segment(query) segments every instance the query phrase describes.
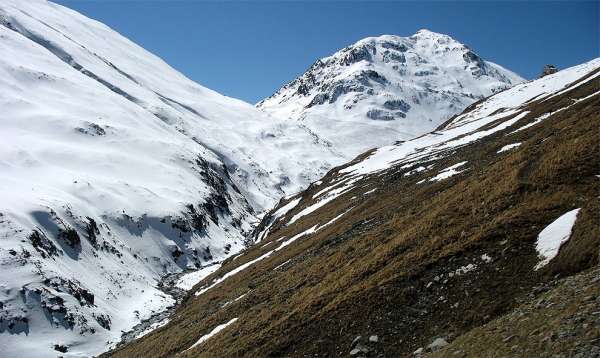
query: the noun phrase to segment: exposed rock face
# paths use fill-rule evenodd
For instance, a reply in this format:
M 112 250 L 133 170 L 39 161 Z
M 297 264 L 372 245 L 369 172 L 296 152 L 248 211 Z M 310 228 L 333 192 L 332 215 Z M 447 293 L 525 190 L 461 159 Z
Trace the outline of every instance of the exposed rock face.
M 364 39 L 314 63 L 304 74 L 281 88 L 276 93 L 257 104 L 258 108 L 278 116 L 300 121 L 312 131 L 332 144 L 333 148 L 349 159 L 365 150 L 418 136 L 432 129 L 473 102 L 522 81 L 519 76 L 492 63 L 484 60 L 471 49 L 448 36 L 422 29 L 413 36 L 403 37 L 386 35 Z
M 432 351 L 436 351 L 441 349 L 449 344 L 444 338 L 438 337 L 432 343 L 427 346 L 428 350 Z
M 540 78 L 557 72 L 558 70 L 554 65 L 548 64 L 544 66 L 542 72 L 539 77 Z

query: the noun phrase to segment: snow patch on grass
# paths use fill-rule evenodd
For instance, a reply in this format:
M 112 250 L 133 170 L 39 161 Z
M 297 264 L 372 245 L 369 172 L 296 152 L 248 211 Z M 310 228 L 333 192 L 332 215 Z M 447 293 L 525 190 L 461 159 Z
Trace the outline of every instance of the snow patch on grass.
M 362 178 L 362 175 L 346 179 L 336 184 L 332 187 L 327 188 L 316 194 L 313 198 L 319 196 L 321 192 L 329 190 L 327 195 L 312 205 L 308 206 L 298 213 L 292 217 L 292 218 L 287 224 L 288 226 L 292 224 L 302 217 L 312 213 L 351 189 L 353 188 L 354 183 L 355 183 Z M 344 185 L 340 186 L 341 183 L 344 183 Z
M 536 249 L 541 260 L 535 267 L 534 270 L 537 270 L 548 264 L 558 253 L 562 244 L 569 240 L 572 230 L 572 228 L 575 223 L 578 212 L 581 210 L 579 209 L 572 210 L 562 215 L 541 231 L 537 238 Z
M 523 143 L 519 142 L 517 143 L 509 144 L 504 146 L 500 149 L 496 152 L 498 153 L 501 153 L 512 150 L 513 149 L 518 147 Z
M 456 164 L 444 169 L 438 173 L 435 177 L 434 177 L 428 180 L 431 181 L 440 181 L 446 179 L 459 173 L 465 170 L 459 170 L 457 169 L 463 166 L 468 162 L 464 161 Z
M 273 215 L 273 218 L 276 219 L 283 216 L 288 212 L 294 208 L 300 201 L 302 199 L 298 198 L 296 199 L 291 201 L 287 204 L 278 209 Z
M 205 335 L 199 338 L 199 340 L 187 349 L 186 350 L 186 351 L 192 349 L 206 341 L 220 332 L 238 320 L 238 318 L 234 318 L 229 321 L 223 324 L 216 326 L 212 331 Z
M 283 242 L 276 248 L 262 255 L 255 259 L 245 263 L 228 272 L 220 278 L 214 280 L 209 286 L 201 288 L 201 289 L 195 292 L 195 296 L 199 296 L 218 285 L 229 277 L 230 277 L 244 270 L 262 260 L 269 257 L 274 253 L 281 250 L 295 241 L 304 236 L 312 234 L 325 227 L 331 224 L 337 220 L 352 209 L 352 207 L 341 214 L 335 217 L 324 225 L 315 225 Z M 281 241 L 286 237 L 282 237 L 276 241 Z
M 246 296 L 250 291 L 247 292 L 243 294 L 231 301 L 226 302 L 222 307 L 223 308 L 234 302 L 236 302 L 240 300 Z
M 220 278 L 214 280 L 212 284 L 199 290 L 195 292 L 195 296 L 198 296 L 216 286 L 225 280 L 229 277 L 234 275 L 253 265 L 253 264 L 262 260 L 270 256 L 275 250 L 269 252 L 255 259 L 241 265 L 230 271 Z
M 372 189 L 364 193 L 363 195 L 365 195 L 365 196 L 374 192 L 378 189 L 377 188 L 373 188 L 375 189 Z

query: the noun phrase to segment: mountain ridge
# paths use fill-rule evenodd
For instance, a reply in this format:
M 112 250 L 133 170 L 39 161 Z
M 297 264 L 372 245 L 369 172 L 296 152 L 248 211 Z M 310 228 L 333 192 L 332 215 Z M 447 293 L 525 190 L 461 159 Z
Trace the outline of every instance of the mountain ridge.
M 469 48 L 447 35 L 435 33 L 428 30 L 421 30 L 409 37 L 391 35 L 365 38 L 331 55 L 318 60 L 303 74 L 282 87 L 271 96 L 257 103 L 255 107 L 279 117 L 299 121 L 331 143 L 343 153 L 348 160 L 368 149 L 390 144 L 397 140 L 405 140 L 428 132 L 445 120 L 477 100 L 523 81 L 519 76 L 493 63 L 484 60 Z

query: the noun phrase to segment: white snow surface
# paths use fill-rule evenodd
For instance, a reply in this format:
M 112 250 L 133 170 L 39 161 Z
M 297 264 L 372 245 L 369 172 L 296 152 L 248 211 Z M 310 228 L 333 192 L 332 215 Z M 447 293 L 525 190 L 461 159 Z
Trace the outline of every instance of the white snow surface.
M 275 220 L 281 217 L 291 210 L 300 202 L 300 198 L 295 198 L 297 199 L 292 200 L 288 203 L 275 211 L 272 216 Z
M 574 209 L 562 215 L 542 230 L 538 236 L 536 244 L 536 249 L 540 258 L 540 260 L 534 269 L 537 270 L 545 266 L 557 255 L 562 244 L 568 241 L 571 235 L 572 229 L 580 209 Z
M 190 272 L 183 275 L 179 278 L 175 284 L 175 286 L 184 290 L 189 290 L 198 283 L 208 276 L 216 271 L 222 266 L 219 262 L 218 264 L 214 264 L 195 271 Z
M 421 30 L 409 37 L 387 35 L 366 38 L 314 63 L 304 74 L 281 88 L 273 95 L 257 104 L 258 108 L 277 116 L 299 121 L 313 132 L 332 144 L 333 148 L 349 159 L 369 149 L 416 137 L 430 131 L 475 101 L 524 81 L 519 76 L 495 64 L 482 59 L 470 49 L 449 36 L 425 30 Z
M 465 165 L 468 162 L 465 161 L 458 163 L 446 168 L 441 171 L 435 176 L 428 180 L 433 181 L 440 181 L 446 179 L 459 173 L 465 170 L 463 169 L 458 169 Z
M 167 318 L 163 320 L 152 324 L 146 329 L 138 334 L 135 338 L 138 339 L 146 335 L 159 328 L 164 326 L 169 323 L 170 320 L 171 319 Z
M 292 200 L 291 200 L 286 204 L 278 208 L 271 216 L 268 223 L 262 231 L 257 235 L 254 244 L 258 243 L 269 234 L 271 226 L 283 217 L 299 203 L 301 199 L 297 198 Z
M 0 0 L 0 217 L 0 352 L 5 356 L 56 357 L 55 344 L 68 347 L 65 357 L 86 357 L 103 352 L 120 340 L 121 334 L 152 314 L 173 304 L 173 299 L 155 287 L 164 275 L 220 261 L 244 248 L 243 240 L 259 212 L 274 205 L 281 196 L 295 193 L 323 175 L 331 166 L 331 161 L 342 160 L 324 141 L 299 123 L 276 119 L 246 103 L 220 95 L 188 79 L 161 60 L 104 25 L 57 4 L 40 0 Z

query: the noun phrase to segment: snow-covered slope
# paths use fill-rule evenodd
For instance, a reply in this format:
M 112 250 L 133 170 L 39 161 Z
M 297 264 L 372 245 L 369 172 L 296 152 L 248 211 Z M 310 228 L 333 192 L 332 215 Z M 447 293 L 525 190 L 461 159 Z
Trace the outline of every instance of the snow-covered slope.
M 137 322 L 172 303 L 173 299 L 156 288 L 157 282 L 165 274 L 218 261 L 244 247 L 244 235 L 250 228 L 256 211 L 267 208 L 287 192 L 295 192 L 328 170 L 330 164 L 321 158 L 335 158 L 325 143 L 301 125 L 272 118 L 247 103 L 226 97 L 192 82 L 157 58 L 105 26 L 68 9 L 46 1 L 0 0 L 0 181 L 0 356 L 54 357 L 67 346 L 66 356 L 87 356 L 105 350 Z
M 600 59 L 597 58 L 586 63 L 566 69 L 556 73 L 531 82 L 522 83 L 489 98 L 472 109 L 454 118 L 443 126 L 439 131 L 435 131 L 401 144 L 383 147 L 379 148 L 366 158 L 340 170 L 344 178 L 367 175 L 396 166 L 406 168 L 419 167 L 419 163 L 450 155 L 456 149 L 486 137 L 515 124 L 520 119 L 529 113 L 522 109 L 531 101 L 552 98 L 579 86 L 587 82 L 596 80 L 600 74 L 597 70 L 600 66 Z M 533 122 L 515 130 L 519 131 L 531 127 L 549 117 L 553 112 L 539 117 Z M 587 76 L 590 76 L 568 87 L 568 85 Z M 572 100 L 574 104 L 587 98 Z M 566 110 L 569 106 L 560 109 Z
M 328 57 L 318 60 L 301 76 L 283 87 L 270 97 L 257 104 L 258 108 L 278 116 L 299 120 L 314 132 L 333 144 L 334 148 L 350 158 L 368 149 L 412 138 L 430 131 L 442 122 L 474 102 L 523 81 L 519 76 L 493 63 L 485 61 L 469 48 L 448 36 L 421 29 L 410 38 L 388 35 L 366 38 Z
M 119 107 L 126 106 L 151 118 L 161 126 L 165 124 L 217 153 L 233 173 L 233 179 L 260 206 L 269 207 L 284 191 L 294 192 L 307 183 L 307 177 L 314 176 L 313 169 L 323 165 L 317 157 L 332 157 L 331 151 L 303 126 L 276 120 L 242 101 L 226 97 L 201 86 L 186 78 L 158 58 L 101 24 L 64 7 L 44 1 L 30 1 L 2 0 L 0 12 L 6 54 L 3 58 L 3 67 L 13 73 L 4 82 L 6 96 L 14 96 L 15 100 L 37 95 L 37 91 L 17 92 L 18 87 L 35 86 L 36 90 L 48 89 L 58 95 L 62 89 L 52 89 L 67 82 L 77 85 L 88 84 L 103 94 L 107 93 L 113 98 L 104 100 L 119 101 Z M 76 106 L 78 93 L 74 92 L 58 103 L 45 103 L 49 106 L 64 105 Z M 100 127 L 120 113 L 113 108 L 111 117 L 91 116 Z M 108 107 L 91 108 L 84 106 L 89 111 L 108 112 Z M 55 73 L 44 73 L 45 66 L 55 66 Z M 37 67 L 26 56 L 41 60 Z M 47 101 L 58 101 L 56 96 L 44 96 Z M 298 154 L 291 161 L 289 153 Z M 76 76 L 78 80 L 72 80 L 66 75 Z M 42 106 L 45 102 L 36 101 L 35 105 Z M 261 175 L 263 180 L 252 180 Z M 283 147 L 287 153 L 280 153 Z M 79 116 L 82 120 L 90 118 Z

